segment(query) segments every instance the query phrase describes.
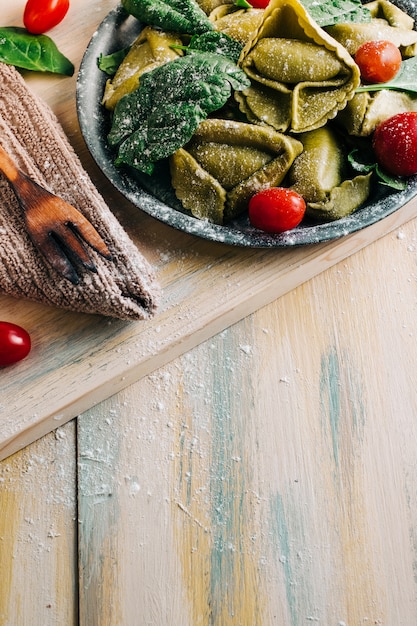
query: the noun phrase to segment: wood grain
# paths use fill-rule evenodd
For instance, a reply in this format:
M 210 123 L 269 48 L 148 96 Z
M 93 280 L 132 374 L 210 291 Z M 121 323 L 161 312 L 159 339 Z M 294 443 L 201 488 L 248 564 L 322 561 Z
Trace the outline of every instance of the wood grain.
M 177 231 L 143 214 L 124 201 L 97 170 L 83 143 L 78 126 L 75 107 L 75 75 L 72 79 L 31 74 L 26 76 L 30 86 L 52 106 L 87 170 L 138 246 L 156 267 L 164 292 L 159 312 L 153 321 L 129 324 L 88 315 L 72 314 L 38 304 L 0 296 L 0 318 L 22 324 L 33 337 L 33 351 L 26 360 L 2 372 L 2 388 L 0 400 L 0 459 L 8 456 L 107 397 L 163 365 L 244 317 L 404 223 L 417 214 L 417 198 L 383 221 L 352 235 L 333 242 L 290 250 L 246 250 L 204 241 Z M 91 4 L 73 0 L 67 19 L 53 31 L 54 39 L 62 51 L 78 66 L 87 43 L 101 20 L 114 6 L 114 2 L 101 2 L 92 10 Z M 10 23 L 18 24 L 23 3 L 19 2 L 5 14 Z
M 155 231 L 145 226 L 143 245 L 159 265 L 164 285 L 170 285 L 162 316 L 167 325 L 171 307 L 174 319 L 193 326 L 201 343 L 193 348 L 193 337 L 178 338 L 178 357 L 166 364 L 164 347 L 147 375 L 130 373 L 111 388 L 131 384 L 87 411 L 74 421 L 0 462 L 0 626 L 76 626 L 145 626 L 306 626 L 410 626 L 417 623 L 416 563 L 417 559 L 416 431 L 417 397 L 415 389 L 417 350 L 417 220 L 412 220 L 375 242 L 363 240 L 358 252 L 355 240 L 344 239 L 344 255 L 330 245 L 310 276 L 299 258 L 293 264 L 299 286 L 291 290 L 290 282 L 265 278 L 259 255 L 216 257 L 211 246 L 178 234 L 179 250 L 172 250 L 172 230 L 159 224 Z M 40 334 L 34 349 L 48 359 L 49 373 L 60 372 L 60 350 L 68 350 L 71 367 L 86 366 L 83 349 L 91 334 L 100 333 L 96 321 L 49 310 L 0 299 L 2 309 L 28 323 L 35 309 Z M 193 272 L 213 280 L 214 303 L 222 305 L 223 293 L 214 289 L 216 280 L 231 293 L 233 308 L 210 322 L 209 338 L 184 304 L 192 290 L 202 299 L 192 279 Z M 114 347 L 127 367 L 135 350 L 146 346 L 145 335 L 136 346 L 136 328 L 112 323 L 109 331 Z M 75 0 L 70 5 L 79 9 L 81 40 L 87 20 L 109 11 L 111 2 L 81 4 Z M 34 410 L 41 388 L 28 367 L 19 379 Z M 142 225 L 149 221 L 121 204 L 122 218 L 140 242 Z M 245 318 L 234 324 L 234 307 L 242 306 L 234 276 L 239 275 L 248 303 Z M 56 90 L 68 131 L 73 121 L 65 94 Z M 259 289 L 244 275 L 245 262 L 264 283 Z M 7 5 L 8 16 L 16 15 L 23 1 Z M 268 273 L 274 273 L 276 260 L 265 256 Z M 155 337 L 165 337 L 166 329 L 154 327 Z M 64 395 L 68 378 L 63 377 L 59 387 Z M 67 419 L 56 412 L 55 426 Z M 213 264 L 210 273 L 201 269 L 205 263 Z M 33 420 L 18 422 L 30 430 Z M 231 325 L 223 329 L 224 317 Z
M 77 510 L 75 438 L 75 421 L 38 441 L 32 446 L 10 457 L 0 464 L 0 625 L 5 626 L 52 626 L 58 624 L 74 626 L 78 623 L 78 576 L 76 539 L 77 535 Z
M 81 625 L 126 624 L 144 624 L 294 626 L 312 623 L 340 626 L 366 624 L 409 626 L 417 621 L 417 602 L 415 578 L 417 501 L 414 482 L 417 400 L 414 375 L 417 351 L 416 316 L 416 274 L 417 228 L 414 221 L 395 236 L 388 236 L 328 270 L 82 415 L 79 421 L 80 489 Z

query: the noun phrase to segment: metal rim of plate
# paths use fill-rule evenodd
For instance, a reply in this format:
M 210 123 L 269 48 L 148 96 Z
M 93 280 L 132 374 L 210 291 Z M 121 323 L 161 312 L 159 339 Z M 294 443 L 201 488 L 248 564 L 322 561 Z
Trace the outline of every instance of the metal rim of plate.
M 81 132 L 88 149 L 101 170 L 115 188 L 136 207 L 155 218 L 177 229 L 204 239 L 231 245 L 253 248 L 284 248 L 325 242 L 342 237 L 374 224 L 401 208 L 417 194 L 417 176 L 410 178 L 407 188 L 403 191 L 390 193 L 383 197 L 373 200 L 349 216 L 335 221 L 313 225 L 303 224 L 290 231 L 277 235 L 265 233 L 252 227 L 246 215 L 224 226 L 216 225 L 196 218 L 181 209 L 167 180 L 137 176 L 134 172 L 114 166 L 114 154 L 108 145 L 106 139 L 110 123 L 109 115 L 101 103 L 105 85 L 108 76 L 97 67 L 100 54 L 107 55 L 130 45 L 143 28 L 137 19 L 130 17 L 120 5 L 111 11 L 102 22 L 92 37 L 82 59 L 77 79 L 76 95 L 77 113 Z M 417 2 L 396 0 L 395 4 L 408 12 L 413 18 L 417 19 Z

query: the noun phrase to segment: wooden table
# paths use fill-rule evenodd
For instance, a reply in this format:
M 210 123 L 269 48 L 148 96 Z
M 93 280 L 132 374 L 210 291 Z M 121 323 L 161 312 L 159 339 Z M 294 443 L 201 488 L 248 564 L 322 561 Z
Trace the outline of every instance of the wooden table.
M 86 411 L 0 462 L 0 626 L 74 626 L 201 626 L 297 626 L 315 624 L 326 626 L 411 626 L 417 623 L 417 264 L 417 220 L 396 226 L 394 221 L 384 237 L 332 259 L 293 288 L 281 288 L 266 306 L 266 299 L 222 323 L 176 351 L 163 363 Z M 58 81 L 45 76 L 30 81 L 52 106 L 91 176 L 109 203 L 115 193 L 95 167 L 82 142 L 76 120 L 74 102 L 75 78 Z M 50 33 L 64 53 L 78 63 L 95 28 L 116 3 L 112 0 L 73 1 L 66 20 Z M 24 1 L 1 2 L 2 24 L 20 25 Z M 172 229 L 157 224 L 155 237 L 169 243 Z

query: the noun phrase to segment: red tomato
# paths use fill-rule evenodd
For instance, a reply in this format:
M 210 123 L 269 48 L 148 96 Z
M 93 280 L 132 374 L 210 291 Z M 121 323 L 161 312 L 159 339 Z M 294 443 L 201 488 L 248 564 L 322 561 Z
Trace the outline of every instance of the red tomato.
M 249 1 L 253 8 L 256 8 L 265 9 L 268 5 L 270 1 L 271 0 L 249 0 Z
M 0 321 L 0 367 L 13 364 L 23 359 L 29 354 L 31 347 L 31 340 L 29 335 L 26 330 L 19 326 L 10 322 Z
M 405 112 L 396 114 L 378 125 L 374 132 L 372 143 L 376 158 L 379 164 L 389 173 L 399 176 L 408 176 L 417 174 L 417 112 Z
M 257 228 L 270 233 L 281 233 L 296 227 L 300 223 L 304 216 L 306 209 L 306 204 L 302 196 L 296 192 L 286 188 L 280 187 L 273 187 L 259 192 L 252 197 L 249 202 L 249 218 L 252 225 Z
M 383 83 L 392 80 L 399 71 L 402 61 L 402 57 L 400 52 L 396 45 L 389 41 L 381 40 L 369 41 L 361 45 L 355 54 L 354 59 L 360 70 L 362 81 L 365 83 Z
M 41 34 L 46 32 L 54 27 L 62 21 L 66 14 L 69 8 L 69 0 L 28 0 L 24 10 L 23 21 L 27 30 L 33 34 Z

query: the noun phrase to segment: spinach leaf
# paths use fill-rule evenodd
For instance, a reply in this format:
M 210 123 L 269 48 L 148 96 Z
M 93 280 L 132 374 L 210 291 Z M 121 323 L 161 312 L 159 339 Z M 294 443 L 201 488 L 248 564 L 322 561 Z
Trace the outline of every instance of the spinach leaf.
M 147 119 L 146 124 L 138 129 L 125 141 L 120 145 L 116 164 L 126 163 L 147 174 L 152 174 L 156 162 L 175 152 L 178 148 L 187 143 L 191 137 L 190 130 L 194 131 L 206 116 L 200 108 L 185 102 L 170 103 L 161 110 L 153 110 Z
M 168 156 L 189 141 L 200 123 L 210 113 L 224 106 L 231 95 L 232 89 L 241 90 L 249 87 L 250 83 L 244 72 L 226 57 L 213 53 L 195 52 L 191 55 L 182 57 L 158 67 L 142 76 L 139 88 L 123 97 L 116 106 L 108 139 L 110 146 L 119 148 L 115 164 L 128 164 L 147 174 L 152 174 L 155 162 Z
M 189 35 L 200 34 L 214 28 L 207 16 L 204 12 L 194 0 L 122 0 L 122 5 L 128 13 L 132 15 L 144 23 L 159 27 L 163 29 Z
M 230 59 L 235 63 L 237 63 L 243 48 L 243 45 L 226 34 L 219 31 L 208 31 L 200 35 L 194 35 L 191 39 L 187 51 L 189 53 L 195 50 L 203 52 L 211 52 L 225 56 Z
M 100 54 L 97 60 L 97 64 L 100 70 L 111 76 L 115 74 L 118 68 L 128 53 L 131 47 L 126 47 L 111 54 L 107 55 Z
M 396 76 L 390 82 L 365 85 L 357 88 L 356 92 L 366 92 L 383 90 L 387 89 L 411 92 L 412 93 L 417 93 L 417 57 L 413 57 L 402 62 L 400 69 Z
M 329 26 L 338 23 L 345 23 L 350 22 L 365 23 L 370 21 L 371 17 L 370 11 L 366 7 L 362 5 L 361 0 L 325 0 L 321 3 L 316 0 L 301 0 L 301 2 L 310 15 L 316 22 L 321 27 Z
M 26 29 L 17 27 L 0 27 L 0 61 L 24 69 L 42 72 L 50 72 L 72 76 L 74 72 L 74 66 L 58 49 L 56 45 L 51 38 L 45 35 L 32 35 Z

